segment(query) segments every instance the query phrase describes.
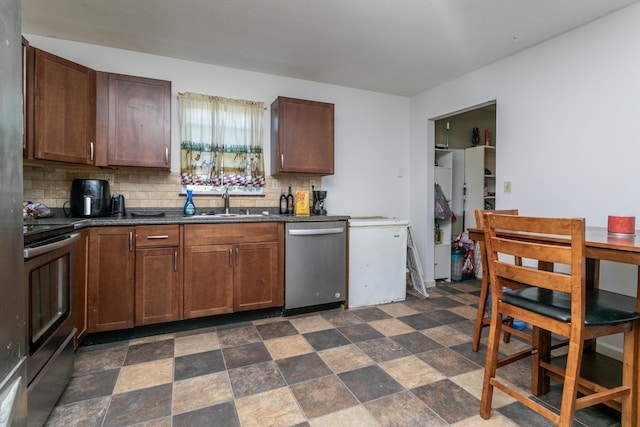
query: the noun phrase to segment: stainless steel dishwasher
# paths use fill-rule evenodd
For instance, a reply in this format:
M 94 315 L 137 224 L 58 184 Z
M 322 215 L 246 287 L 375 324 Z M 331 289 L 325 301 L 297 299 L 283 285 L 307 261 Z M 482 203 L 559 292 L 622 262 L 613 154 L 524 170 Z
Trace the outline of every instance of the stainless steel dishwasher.
M 345 301 L 347 274 L 347 221 L 327 221 L 325 222 L 294 222 L 285 224 L 285 312 L 295 309 L 308 308 L 328 304 L 337 304 Z

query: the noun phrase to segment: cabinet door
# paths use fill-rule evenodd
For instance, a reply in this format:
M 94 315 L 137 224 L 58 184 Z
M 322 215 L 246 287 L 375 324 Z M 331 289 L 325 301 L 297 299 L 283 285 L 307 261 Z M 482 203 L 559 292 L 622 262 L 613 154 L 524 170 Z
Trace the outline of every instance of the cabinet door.
M 243 311 L 271 307 L 283 306 L 284 298 L 283 281 L 280 275 L 279 248 L 278 243 L 237 244 L 235 248 L 234 295 L 234 311 Z
M 136 326 L 181 320 L 181 296 L 179 276 L 179 252 L 178 247 L 143 249 L 136 251 L 135 288 L 135 322 Z
M 271 166 L 273 175 L 292 173 L 305 173 L 321 175 L 332 175 L 334 171 L 334 104 L 281 97 L 278 97 L 271 106 L 272 124 L 271 130 L 272 152 Z
M 94 164 L 94 144 L 96 133 L 96 82 L 95 71 L 88 68 L 35 48 L 34 73 L 34 106 L 32 112 L 34 116 L 34 128 L 33 135 L 28 135 L 34 142 L 34 157 L 39 159 L 86 164 Z
M 184 248 L 184 318 L 192 318 L 233 312 L 233 266 L 234 258 L 232 245 L 208 245 L 206 246 L 189 246 Z
M 89 323 L 89 332 L 98 332 L 134 327 L 134 227 L 99 227 L 92 229 L 90 233 L 89 256 L 89 276 L 88 297 L 89 311 L 88 315 Z
M 76 244 L 74 280 L 73 299 L 73 310 L 75 314 L 75 326 L 77 330 L 74 341 L 74 348 L 77 348 L 82 339 L 84 338 L 88 330 L 88 302 L 87 298 L 88 286 L 89 244 L 89 229 L 84 229 L 80 231 L 80 238 Z
M 108 74 L 108 113 L 107 126 L 108 130 L 107 157 L 107 165 L 122 166 L 137 166 L 170 169 L 171 107 L 171 82 L 146 78 L 115 74 Z M 100 120 L 104 120 L 104 111 L 99 108 Z M 103 85 L 99 85 L 102 91 Z

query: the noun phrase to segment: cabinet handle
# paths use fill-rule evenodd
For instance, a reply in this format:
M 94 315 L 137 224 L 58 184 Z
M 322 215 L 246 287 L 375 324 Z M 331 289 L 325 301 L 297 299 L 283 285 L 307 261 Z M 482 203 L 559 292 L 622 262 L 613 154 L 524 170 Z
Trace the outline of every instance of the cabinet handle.
M 168 150 L 169 150 L 168 147 L 165 147 L 165 164 L 168 164 L 168 153 L 169 155 Z
M 167 235 L 151 235 L 146 237 L 148 238 L 146 239 L 166 239 L 170 237 Z
M 93 161 L 94 159 L 94 143 L 92 142 L 90 142 L 90 160 Z
M 132 252 L 133 250 L 133 231 L 130 231 L 129 234 L 129 251 Z
M 235 250 L 236 254 L 236 266 L 239 265 L 239 249 L 237 246 Z
M 177 271 L 177 265 L 178 255 L 178 251 L 176 251 L 178 250 L 174 251 L 174 271 Z
M 281 154 L 281 168 L 284 169 L 284 154 Z
M 229 249 L 229 264 L 232 268 L 233 266 L 233 258 L 232 249 Z

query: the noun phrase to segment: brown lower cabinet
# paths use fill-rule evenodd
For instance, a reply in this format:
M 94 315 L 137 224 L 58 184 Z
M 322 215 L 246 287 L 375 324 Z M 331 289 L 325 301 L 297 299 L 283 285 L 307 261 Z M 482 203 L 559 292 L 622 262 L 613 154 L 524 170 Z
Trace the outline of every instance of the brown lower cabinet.
M 184 226 L 184 317 L 188 318 L 264 308 L 282 306 L 284 301 L 283 274 L 284 252 L 282 223 L 245 223 L 241 224 L 196 224 Z
M 80 342 L 88 332 L 88 314 L 87 310 L 89 259 L 89 229 L 84 229 L 80 231 L 80 239 L 76 242 L 75 265 L 74 275 L 73 308 L 75 319 L 76 335 L 74 341 L 74 347 L 77 348 Z
M 232 255 L 233 247 L 229 245 L 204 245 L 202 246 L 186 246 L 184 250 L 184 318 L 192 318 L 229 313 L 233 312 L 233 276 Z
M 136 226 L 135 281 L 135 326 L 146 325 L 180 320 L 182 313 L 181 306 L 182 298 L 180 278 L 181 266 L 179 242 L 179 225 L 144 226 Z
M 129 328 L 134 327 L 134 256 L 135 245 L 134 241 L 135 227 L 95 227 L 90 230 L 89 243 L 88 307 L 88 332 L 98 332 Z
M 92 333 L 185 319 L 280 306 L 284 305 L 284 236 L 283 223 L 267 223 L 166 225 L 127 227 L 95 227 L 88 232 L 87 291 L 87 331 Z M 80 304 L 81 295 L 76 294 L 76 301 Z

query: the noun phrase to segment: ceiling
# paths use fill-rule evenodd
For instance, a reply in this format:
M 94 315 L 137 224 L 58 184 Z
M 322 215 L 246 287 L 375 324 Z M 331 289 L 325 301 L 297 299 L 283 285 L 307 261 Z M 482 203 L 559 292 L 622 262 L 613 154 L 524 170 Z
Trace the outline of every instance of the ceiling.
M 84 42 L 235 68 L 404 96 L 412 96 L 599 18 L 639 0 L 301 0 L 22 0 L 23 33 Z

